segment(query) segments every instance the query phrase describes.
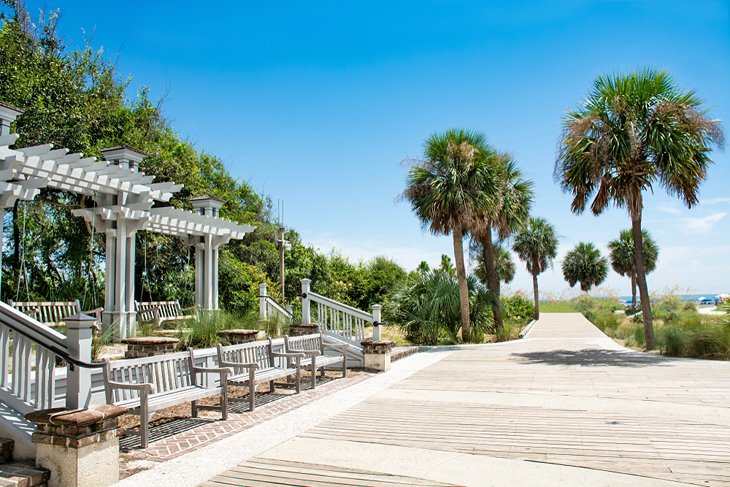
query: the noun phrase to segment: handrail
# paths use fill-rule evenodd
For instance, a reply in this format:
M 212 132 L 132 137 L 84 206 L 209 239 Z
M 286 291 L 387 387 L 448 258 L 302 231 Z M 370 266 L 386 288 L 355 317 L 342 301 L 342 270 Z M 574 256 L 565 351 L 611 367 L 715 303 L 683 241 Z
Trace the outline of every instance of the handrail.
M 11 320 L 7 320 L 1 319 L 5 316 L 0 312 L 0 322 L 14 331 L 52 352 L 73 366 L 77 366 L 85 368 L 99 368 L 104 366 L 104 362 L 87 362 L 76 359 L 70 356 L 66 344 L 67 337 L 47 326 L 37 321 L 14 308 L 4 303 L 0 302 L 0 311 L 8 312 L 27 329 L 23 329 Z
M 344 304 L 310 291 L 309 294 L 313 301 L 328 305 L 333 308 L 346 312 L 366 321 L 373 321 L 372 315 L 363 311 L 348 305 Z
M 266 295 L 260 295 L 259 298 L 263 298 L 267 300 L 265 301 L 270 304 L 279 312 L 290 318 L 294 315 L 288 311 L 283 305 L 270 296 Z

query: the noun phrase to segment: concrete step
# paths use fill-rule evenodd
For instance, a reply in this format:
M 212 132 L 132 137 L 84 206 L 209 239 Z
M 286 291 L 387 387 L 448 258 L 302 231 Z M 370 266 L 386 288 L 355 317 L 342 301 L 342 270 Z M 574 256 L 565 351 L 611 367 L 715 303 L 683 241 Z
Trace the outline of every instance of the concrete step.
M 50 472 L 46 469 L 34 466 L 34 464 L 29 462 L 14 462 L 0 465 L 0 487 L 47 487 L 50 476 Z
M 12 457 L 14 446 L 14 440 L 5 438 L 0 438 L 0 464 L 5 464 L 12 461 Z

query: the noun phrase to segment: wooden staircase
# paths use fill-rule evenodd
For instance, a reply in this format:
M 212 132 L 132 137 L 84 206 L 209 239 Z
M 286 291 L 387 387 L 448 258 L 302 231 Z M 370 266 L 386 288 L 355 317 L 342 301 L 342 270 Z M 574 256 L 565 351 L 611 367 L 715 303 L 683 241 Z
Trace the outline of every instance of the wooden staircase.
M 14 441 L 10 439 L 0 438 L 0 487 L 47 487 L 50 476 L 50 472 L 46 469 L 40 467 L 36 467 L 33 462 L 24 461 L 22 462 L 14 462 L 13 457 Z

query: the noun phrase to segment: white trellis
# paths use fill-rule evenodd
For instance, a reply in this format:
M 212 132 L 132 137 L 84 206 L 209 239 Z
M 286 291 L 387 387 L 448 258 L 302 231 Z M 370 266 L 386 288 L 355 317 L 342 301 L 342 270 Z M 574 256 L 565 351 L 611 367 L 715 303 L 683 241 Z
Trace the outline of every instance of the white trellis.
M 10 123 L 23 112 L 0 102 L 0 209 L 11 207 L 17 199 L 32 200 L 42 187 L 47 187 L 82 194 L 93 198 L 95 207 L 73 210 L 73 214 L 84 218 L 106 236 L 106 265 L 105 298 L 103 318 L 104 329 L 114 325 L 120 337 L 134 335 L 136 316 L 134 305 L 135 283 L 134 277 L 136 233 L 142 229 L 179 237 L 195 249 L 195 298 L 201 309 L 218 309 L 218 248 L 232 239 L 240 239 L 255 227 L 235 223 L 219 218 L 218 213 L 223 204 L 222 200 L 206 195 L 193 200 L 194 213 L 169 206 L 154 206 L 167 203 L 183 186 L 172 182 L 154 182 L 154 176 L 148 176 L 138 170 L 139 164 L 146 155 L 128 146 L 119 146 L 101 151 L 106 160 L 100 161 L 49 144 L 23 148 L 10 149 L 19 136 L 9 132 Z M 0 260 L 3 241 L 0 237 Z

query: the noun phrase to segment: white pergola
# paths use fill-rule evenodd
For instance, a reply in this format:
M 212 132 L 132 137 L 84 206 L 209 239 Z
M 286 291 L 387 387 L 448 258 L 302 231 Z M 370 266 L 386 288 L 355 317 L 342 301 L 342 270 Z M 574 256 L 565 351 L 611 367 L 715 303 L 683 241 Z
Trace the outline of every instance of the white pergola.
M 0 209 L 12 207 L 16 200 L 31 200 L 45 187 L 86 195 L 93 199 L 94 207 L 73 210 L 73 214 L 83 218 L 106 236 L 106 273 L 103 324 L 105 329 L 114 325 L 120 337 L 133 336 L 136 324 L 136 314 L 134 304 L 135 284 L 134 280 L 136 232 L 142 229 L 159 233 L 176 236 L 195 248 L 195 291 L 196 303 L 208 310 L 218 309 L 218 248 L 232 239 L 240 239 L 255 227 L 237 224 L 219 217 L 218 213 L 224 202 L 208 195 L 193 199 L 194 212 L 167 206 L 153 206 L 167 201 L 184 186 L 170 182 L 154 182 L 155 178 L 138 171 L 139 163 L 146 155 L 128 146 L 120 146 L 102 150 L 105 160 L 101 161 L 48 144 L 24 148 L 9 149 L 18 138 L 18 134 L 10 134 L 9 125 L 21 112 L 13 107 L 0 103 Z M 0 238 L 0 260 L 2 247 L 2 238 Z

